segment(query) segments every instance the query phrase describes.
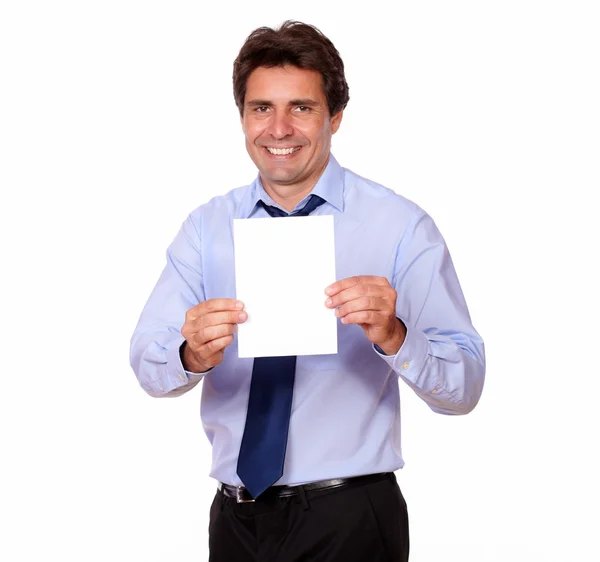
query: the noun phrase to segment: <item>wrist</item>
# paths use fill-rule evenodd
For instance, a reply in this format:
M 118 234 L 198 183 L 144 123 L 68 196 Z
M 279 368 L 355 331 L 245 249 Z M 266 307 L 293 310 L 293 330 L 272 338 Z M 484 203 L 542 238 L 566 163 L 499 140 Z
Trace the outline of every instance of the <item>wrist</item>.
M 386 355 L 396 355 L 402 346 L 406 337 L 406 328 L 404 324 L 400 319 L 396 318 L 396 321 L 392 336 L 385 341 L 377 344 L 383 350 Z
M 193 373 L 202 373 L 208 371 L 210 368 L 203 364 L 196 355 L 187 344 L 187 341 L 184 341 L 180 347 L 180 355 L 183 368 L 187 371 Z

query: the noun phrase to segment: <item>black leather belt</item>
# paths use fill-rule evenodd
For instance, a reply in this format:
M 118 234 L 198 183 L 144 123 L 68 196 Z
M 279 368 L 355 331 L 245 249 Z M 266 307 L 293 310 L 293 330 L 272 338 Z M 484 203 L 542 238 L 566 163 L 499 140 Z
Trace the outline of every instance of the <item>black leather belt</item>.
M 393 477 L 393 473 L 382 473 L 353 477 L 318 481 L 296 486 L 270 486 L 260 497 L 273 494 L 277 497 L 287 497 L 294 496 L 300 493 L 300 488 L 306 492 L 321 491 L 336 488 L 350 487 L 375 482 Z M 245 487 L 228 485 L 220 482 L 217 488 L 227 497 L 236 499 L 237 503 L 246 503 L 255 501 Z

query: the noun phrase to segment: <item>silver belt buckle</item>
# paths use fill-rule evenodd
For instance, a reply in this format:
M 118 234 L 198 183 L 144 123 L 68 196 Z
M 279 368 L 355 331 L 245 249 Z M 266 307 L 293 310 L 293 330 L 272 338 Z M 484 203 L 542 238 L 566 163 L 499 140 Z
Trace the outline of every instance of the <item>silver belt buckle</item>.
M 242 486 L 237 486 L 236 489 L 236 501 L 238 504 L 241 503 L 251 503 L 255 502 L 255 499 L 243 499 L 242 496 Z

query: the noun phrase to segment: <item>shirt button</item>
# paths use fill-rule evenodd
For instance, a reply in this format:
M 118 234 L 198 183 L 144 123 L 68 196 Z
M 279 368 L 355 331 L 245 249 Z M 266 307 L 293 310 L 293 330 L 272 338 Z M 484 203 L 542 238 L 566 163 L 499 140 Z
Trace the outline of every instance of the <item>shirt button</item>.
M 179 374 L 179 376 L 180 380 L 184 381 L 185 379 L 185 377 L 181 374 Z
M 164 388 L 161 386 L 159 386 L 160 391 L 164 391 Z
M 439 389 L 434 388 L 431 392 L 431 394 L 437 394 L 438 390 Z
M 411 364 L 407 361 L 402 364 L 402 368 L 403 370 L 407 370 Z

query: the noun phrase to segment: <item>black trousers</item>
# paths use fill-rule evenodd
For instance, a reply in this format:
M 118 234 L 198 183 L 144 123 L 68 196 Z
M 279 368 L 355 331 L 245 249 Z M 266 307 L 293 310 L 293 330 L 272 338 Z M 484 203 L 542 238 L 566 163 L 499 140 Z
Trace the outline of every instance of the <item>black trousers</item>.
M 394 474 L 390 472 L 377 481 L 344 488 L 305 492 L 295 497 L 278 498 L 268 490 L 254 503 L 239 503 L 218 491 L 211 506 L 209 530 L 210 562 L 407 562 L 409 554 L 409 533 L 407 507 Z

